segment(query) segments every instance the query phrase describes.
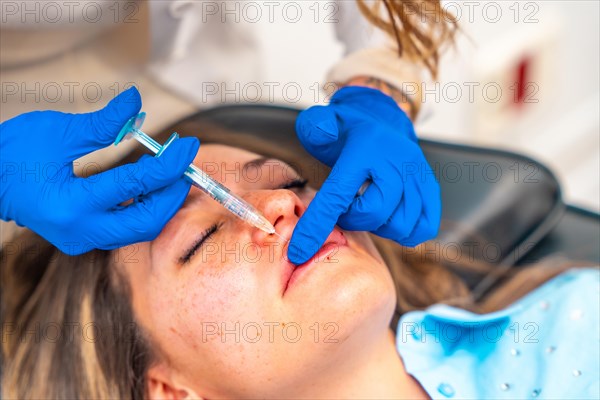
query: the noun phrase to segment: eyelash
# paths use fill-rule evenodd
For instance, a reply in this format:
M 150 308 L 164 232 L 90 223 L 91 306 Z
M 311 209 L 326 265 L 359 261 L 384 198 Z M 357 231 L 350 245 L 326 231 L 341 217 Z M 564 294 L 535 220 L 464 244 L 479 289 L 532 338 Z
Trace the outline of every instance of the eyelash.
M 194 243 L 190 249 L 186 252 L 185 256 L 180 258 L 180 264 L 184 264 L 188 263 L 205 241 L 213 234 L 217 231 L 221 224 L 215 223 L 206 230 L 203 233 L 198 241 Z
M 286 183 L 278 188 L 279 189 L 290 189 L 297 188 L 301 189 L 305 188 L 308 182 L 306 179 L 304 179 L 298 178 Z
M 191 247 L 184 256 L 180 258 L 180 263 L 184 264 L 188 263 L 195 254 L 201 247 L 204 242 L 217 231 L 222 224 L 215 223 L 206 230 L 205 230 L 201 236 Z M 290 189 L 297 188 L 302 189 L 306 187 L 308 181 L 304 179 L 295 179 L 277 188 L 278 189 Z

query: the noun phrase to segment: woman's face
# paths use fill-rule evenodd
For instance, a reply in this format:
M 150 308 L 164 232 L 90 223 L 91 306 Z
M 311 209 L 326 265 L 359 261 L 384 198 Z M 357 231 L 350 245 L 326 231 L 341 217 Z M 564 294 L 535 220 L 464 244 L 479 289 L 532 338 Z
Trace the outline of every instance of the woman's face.
M 341 231 L 337 226 L 313 261 L 297 267 L 287 261 L 287 240 L 315 193 L 313 189 L 302 186 L 302 176 L 285 163 L 233 147 L 207 144 L 200 147 L 195 163 L 256 208 L 273 224 L 279 236 L 267 234 L 241 221 L 198 189 L 192 187 L 185 204 L 154 241 L 130 246 L 119 251 L 120 268 L 125 272 L 132 288 L 132 301 L 137 320 L 151 336 L 163 356 L 155 375 L 200 396 L 249 397 L 276 397 L 325 378 L 328 372 L 343 365 L 346 359 L 367 350 L 370 344 L 386 333 L 395 303 L 393 283 L 386 267 L 366 233 Z

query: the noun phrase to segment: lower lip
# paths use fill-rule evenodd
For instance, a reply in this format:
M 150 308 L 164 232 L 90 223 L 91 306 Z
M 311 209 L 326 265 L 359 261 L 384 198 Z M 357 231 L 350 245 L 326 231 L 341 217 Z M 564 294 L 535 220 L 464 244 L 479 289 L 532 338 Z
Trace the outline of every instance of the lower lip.
M 290 287 L 294 285 L 297 280 L 303 275 L 308 268 L 314 264 L 320 264 L 320 265 L 337 263 L 333 256 L 339 249 L 342 245 L 335 243 L 330 243 L 324 245 L 311 259 L 306 262 L 295 267 L 291 276 L 287 284 L 286 290 Z

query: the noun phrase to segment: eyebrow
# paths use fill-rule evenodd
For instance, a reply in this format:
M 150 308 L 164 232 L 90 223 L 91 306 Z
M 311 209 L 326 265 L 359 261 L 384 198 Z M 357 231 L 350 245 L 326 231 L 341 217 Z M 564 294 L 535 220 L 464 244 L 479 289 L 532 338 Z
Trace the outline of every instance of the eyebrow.
M 241 168 L 242 173 L 246 173 L 248 169 L 253 168 L 258 168 L 262 167 L 266 163 L 270 161 L 281 161 L 271 157 L 260 157 L 249 161 L 243 164 L 242 169 Z M 194 201 L 201 201 L 201 202 L 205 201 L 210 197 L 207 195 L 205 196 L 201 196 Z M 184 205 L 189 204 L 189 197 L 184 201 Z
M 275 160 L 275 159 L 268 157 L 260 157 L 253 160 L 249 161 L 244 164 L 242 168 L 242 172 L 245 173 L 250 168 L 257 168 L 257 169 L 263 166 L 266 162 L 271 160 Z

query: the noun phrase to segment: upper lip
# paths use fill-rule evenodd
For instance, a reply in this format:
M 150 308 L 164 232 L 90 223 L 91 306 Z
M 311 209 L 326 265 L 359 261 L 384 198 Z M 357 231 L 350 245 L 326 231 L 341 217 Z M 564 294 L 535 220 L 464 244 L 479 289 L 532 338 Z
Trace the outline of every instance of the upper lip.
M 321 252 L 326 246 L 330 244 L 334 244 L 339 247 L 347 245 L 347 239 L 339 228 L 335 227 L 324 243 L 321 247 L 309 260 L 302 264 L 296 266 L 287 260 L 285 260 L 282 270 L 282 295 L 286 291 L 290 280 L 295 271 L 299 268 L 306 266 L 311 263 L 317 259 L 321 256 Z M 284 249 L 284 256 L 287 256 L 287 245 Z

